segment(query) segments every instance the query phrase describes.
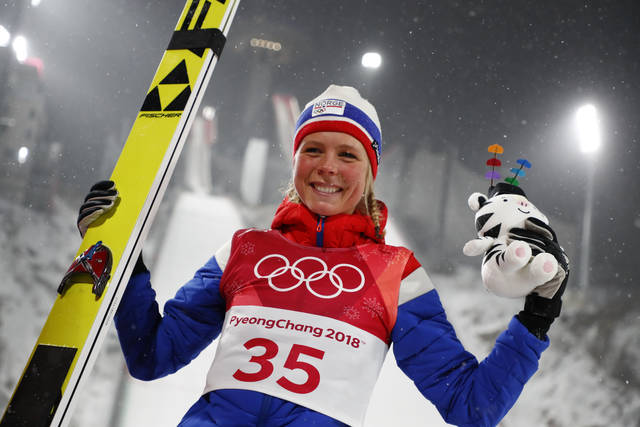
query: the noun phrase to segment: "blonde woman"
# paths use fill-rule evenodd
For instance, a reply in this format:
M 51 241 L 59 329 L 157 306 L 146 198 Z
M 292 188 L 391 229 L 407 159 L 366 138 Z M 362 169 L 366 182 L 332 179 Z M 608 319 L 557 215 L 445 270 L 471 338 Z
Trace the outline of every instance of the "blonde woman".
M 292 183 L 268 230 L 241 229 L 164 306 L 164 316 L 159 313 L 148 271 L 140 259 L 114 319 L 131 376 L 148 381 L 174 372 L 194 359 L 213 339 L 220 338 L 216 356 L 210 368 L 202 396 L 185 415 L 180 426 L 329 426 L 362 424 L 369 398 L 391 343 L 399 365 L 425 397 L 437 407 L 446 422 L 458 425 L 496 425 L 507 412 L 536 368 L 541 352 L 548 346 L 547 329 L 557 314 L 549 315 L 539 300 L 511 320 L 489 356 L 480 363 L 463 348 L 449 322 L 429 277 L 409 249 L 384 244 L 384 231 L 387 214 L 385 205 L 374 198 L 373 185 L 380 161 L 381 133 L 376 109 L 353 88 L 333 85 L 308 104 L 298 120 L 294 141 Z M 87 200 L 77 221 L 81 230 L 111 205 L 116 193 L 111 182 L 101 183 Z M 558 302 L 566 282 L 554 284 L 557 291 L 549 306 Z

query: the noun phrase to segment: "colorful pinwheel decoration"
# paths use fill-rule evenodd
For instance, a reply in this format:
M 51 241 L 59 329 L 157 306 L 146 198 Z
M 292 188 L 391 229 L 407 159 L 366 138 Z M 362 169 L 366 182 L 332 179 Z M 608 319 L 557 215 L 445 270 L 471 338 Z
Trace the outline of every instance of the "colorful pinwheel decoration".
M 523 168 L 531 168 L 531 163 L 525 159 L 519 159 L 515 162 L 520 165 L 520 169 L 514 168 L 516 167 L 510 169 L 511 172 L 514 173 L 514 176 L 505 178 L 505 181 L 513 185 L 517 186 L 520 184 L 516 177 L 524 177 L 526 174 Z
M 493 144 L 488 147 L 488 152 L 493 153 L 493 157 L 486 160 L 486 165 L 491 167 L 490 171 L 486 172 L 485 177 L 491 181 L 490 185 L 493 186 L 493 181 L 502 178 L 499 172 L 494 169 L 502 165 L 501 161 L 497 158 L 498 154 L 503 154 L 504 150 L 502 146 L 498 144 Z M 509 169 L 515 176 L 505 178 L 505 182 L 506 182 L 515 186 L 519 186 L 518 177 L 524 177 L 526 174 L 524 168 L 531 168 L 531 164 L 528 160 L 521 158 L 516 161 L 516 163 L 521 166 L 518 168 L 514 167 Z
M 494 156 L 486 161 L 486 165 L 491 167 L 491 171 L 489 171 L 485 174 L 485 178 L 491 180 L 491 186 L 493 186 L 493 179 L 497 180 L 501 177 L 499 173 L 494 169 L 501 166 L 501 161 L 496 156 L 503 153 L 503 147 L 498 144 L 493 144 L 487 148 L 489 152 L 494 154 Z

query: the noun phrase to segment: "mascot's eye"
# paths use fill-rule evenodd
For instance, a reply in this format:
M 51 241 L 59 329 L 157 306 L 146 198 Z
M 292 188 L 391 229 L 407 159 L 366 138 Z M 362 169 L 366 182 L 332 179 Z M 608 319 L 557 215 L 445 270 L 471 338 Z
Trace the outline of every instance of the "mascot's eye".
M 508 202 L 508 199 L 504 198 L 506 199 L 503 199 L 503 202 Z

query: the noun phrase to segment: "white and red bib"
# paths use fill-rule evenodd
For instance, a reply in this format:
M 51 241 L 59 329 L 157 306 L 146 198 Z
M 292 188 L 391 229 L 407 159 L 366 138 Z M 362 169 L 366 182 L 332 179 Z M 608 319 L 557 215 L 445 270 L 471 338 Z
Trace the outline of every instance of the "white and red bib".
M 369 399 L 390 343 L 390 333 L 395 323 L 400 285 L 405 267 L 412 254 L 404 248 L 371 243 L 347 248 L 319 248 L 300 245 L 285 238 L 278 231 L 242 230 L 234 234 L 228 260 L 218 259 L 224 271 L 219 290 L 228 302 L 225 322 L 215 358 L 208 374 L 204 392 L 228 388 L 255 390 L 297 403 L 352 425 L 360 425 L 364 418 Z

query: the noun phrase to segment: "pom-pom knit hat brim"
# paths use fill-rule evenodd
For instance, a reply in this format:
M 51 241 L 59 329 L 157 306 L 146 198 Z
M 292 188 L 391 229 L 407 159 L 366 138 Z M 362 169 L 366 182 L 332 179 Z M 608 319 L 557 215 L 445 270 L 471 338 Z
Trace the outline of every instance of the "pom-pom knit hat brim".
M 326 132 L 330 131 L 346 133 L 356 138 L 363 144 L 371 165 L 373 177 L 376 178 L 381 152 L 381 135 L 380 124 L 377 113 L 373 105 L 363 98 L 354 87 L 330 85 L 321 95 L 309 102 L 297 120 L 293 150 L 294 156 L 302 139 L 309 134 L 317 132 Z

